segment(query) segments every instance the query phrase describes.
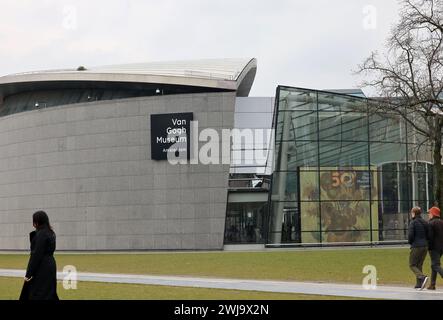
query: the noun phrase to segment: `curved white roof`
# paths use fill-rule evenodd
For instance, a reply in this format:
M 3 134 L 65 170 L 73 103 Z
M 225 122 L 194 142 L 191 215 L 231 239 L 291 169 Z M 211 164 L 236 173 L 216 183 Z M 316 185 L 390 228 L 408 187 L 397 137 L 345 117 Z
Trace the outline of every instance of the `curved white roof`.
M 0 94 L 10 94 L 17 91 L 20 83 L 32 83 L 74 81 L 126 82 L 141 83 L 151 83 L 203 87 L 232 90 L 237 91 L 238 96 L 247 96 L 252 86 L 256 71 L 257 65 L 256 59 L 208 59 L 200 60 L 143 63 L 94 67 L 85 66 L 86 70 L 71 69 L 49 70 L 20 73 L 0 77 Z

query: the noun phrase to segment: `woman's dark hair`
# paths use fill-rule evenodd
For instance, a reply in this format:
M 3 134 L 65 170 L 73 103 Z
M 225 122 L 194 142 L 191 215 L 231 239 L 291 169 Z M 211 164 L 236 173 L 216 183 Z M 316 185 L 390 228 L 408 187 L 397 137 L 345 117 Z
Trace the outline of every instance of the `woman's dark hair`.
M 38 229 L 47 228 L 52 231 L 53 231 L 52 227 L 50 224 L 48 215 L 43 211 L 38 211 L 33 214 L 33 223 L 36 227 Z

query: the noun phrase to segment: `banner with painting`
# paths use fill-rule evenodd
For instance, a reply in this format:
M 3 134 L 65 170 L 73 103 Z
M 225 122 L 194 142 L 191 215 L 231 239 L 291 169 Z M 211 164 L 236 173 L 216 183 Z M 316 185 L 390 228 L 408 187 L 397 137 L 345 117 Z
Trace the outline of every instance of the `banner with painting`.
M 371 172 L 364 167 L 337 168 L 329 167 L 322 167 L 320 172 L 314 168 L 300 168 L 300 206 L 302 239 L 302 243 L 330 243 L 363 242 L 371 240 L 371 228 L 378 230 L 377 177 L 376 168 L 371 168 Z M 373 230 L 372 237 L 373 242 L 378 240 L 378 232 Z

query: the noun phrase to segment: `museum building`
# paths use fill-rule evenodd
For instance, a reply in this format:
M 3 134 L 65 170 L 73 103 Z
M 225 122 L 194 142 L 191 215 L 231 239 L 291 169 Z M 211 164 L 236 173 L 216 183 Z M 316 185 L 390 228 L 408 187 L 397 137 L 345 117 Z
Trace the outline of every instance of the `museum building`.
M 240 246 L 261 247 L 389 244 L 405 242 L 409 209 L 416 204 L 426 209 L 432 202 L 432 164 L 429 148 L 407 123 L 394 114 L 379 114 L 372 111 L 374 100 L 366 98 L 361 90 L 314 90 L 277 86 L 275 97 L 248 97 L 258 68 L 256 59 L 212 59 L 204 60 L 149 63 L 28 72 L 0 77 L 0 250 L 25 250 L 29 248 L 28 234 L 32 229 L 31 215 L 40 208 L 48 213 L 57 235 L 59 250 L 222 250 Z M 227 129 L 232 133 L 227 153 L 219 149 L 221 161 L 205 163 L 195 158 L 206 143 L 201 133 L 212 132 L 223 138 Z M 263 139 L 242 139 L 245 130 L 266 133 Z M 181 164 L 171 163 L 170 158 L 183 155 Z

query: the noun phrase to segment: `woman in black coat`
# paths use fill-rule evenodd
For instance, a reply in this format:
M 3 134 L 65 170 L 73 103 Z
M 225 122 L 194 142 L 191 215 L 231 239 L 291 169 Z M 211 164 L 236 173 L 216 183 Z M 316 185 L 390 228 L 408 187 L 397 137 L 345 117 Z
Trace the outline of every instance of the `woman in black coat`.
M 57 289 L 57 280 L 56 275 L 57 273 L 56 262 L 53 255 L 56 248 L 56 236 L 50 224 L 47 214 L 43 211 L 39 211 L 33 214 L 33 225 L 36 231 L 31 232 L 30 236 L 31 244 L 31 254 L 26 272 L 25 281 L 21 295 L 19 300 L 58 300 Z

